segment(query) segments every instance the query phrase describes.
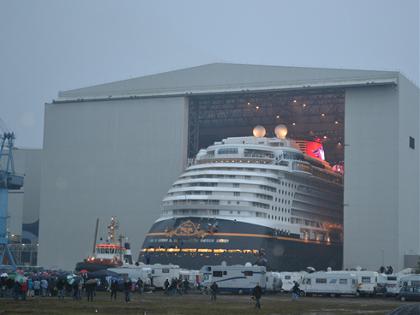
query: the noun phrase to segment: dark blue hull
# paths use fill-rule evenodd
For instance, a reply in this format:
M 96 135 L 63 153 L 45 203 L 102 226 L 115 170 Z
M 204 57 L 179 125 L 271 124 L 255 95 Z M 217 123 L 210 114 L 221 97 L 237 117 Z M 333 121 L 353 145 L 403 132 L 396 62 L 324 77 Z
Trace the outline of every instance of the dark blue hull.
M 335 269 L 342 269 L 342 242 L 337 241 L 325 242 L 301 240 L 298 235 L 285 234 L 267 227 L 228 220 L 204 218 L 185 217 L 160 221 L 155 223 L 146 237 L 138 260 L 147 263 L 175 264 L 188 269 L 199 269 L 204 265 L 219 264 L 224 261 L 229 265 L 234 264 L 243 264 L 247 262 L 255 264 L 266 265 L 268 270 L 289 271 L 298 271 L 310 266 L 318 270 L 324 270 L 328 267 Z

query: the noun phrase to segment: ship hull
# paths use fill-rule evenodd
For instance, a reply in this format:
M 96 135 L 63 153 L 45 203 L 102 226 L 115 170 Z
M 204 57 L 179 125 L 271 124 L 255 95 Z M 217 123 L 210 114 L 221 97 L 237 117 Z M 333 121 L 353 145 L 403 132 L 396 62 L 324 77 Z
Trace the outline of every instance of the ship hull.
M 75 269 L 77 271 L 86 270 L 89 272 L 93 272 L 110 268 L 115 268 L 120 266 L 120 265 L 108 263 L 103 263 L 89 262 L 83 261 L 77 263 Z
M 228 265 L 235 264 L 244 264 L 248 262 L 255 264 L 266 265 L 268 270 L 287 271 L 298 271 L 310 266 L 318 270 L 324 270 L 328 267 L 335 269 L 342 269 L 342 242 L 324 242 L 299 239 L 299 235 L 289 235 L 264 226 L 231 220 L 197 217 L 183 217 L 157 221 L 147 235 L 139 256 L 139 261 L 147 263 L 175 264 L 188 269 L 199 269 L 204 265 L 220 264 L 225 261 Z

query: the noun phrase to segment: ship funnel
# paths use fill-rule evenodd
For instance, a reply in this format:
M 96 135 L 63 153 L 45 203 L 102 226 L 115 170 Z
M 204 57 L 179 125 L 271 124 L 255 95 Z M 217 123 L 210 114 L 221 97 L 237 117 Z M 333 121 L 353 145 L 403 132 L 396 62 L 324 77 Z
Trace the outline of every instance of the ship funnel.
M 255 128 L 254 126 L 253 133 L 254 137 L 261 138 L 265 136 L 266 134 L 266 130 L 263 126 L 259 125 L 258 124 Z
M 281 139 L 285 139 L 288 132 L 287 127 L 285 125 L 281 124 L 276 126 L 274 131 L 277 138 Z

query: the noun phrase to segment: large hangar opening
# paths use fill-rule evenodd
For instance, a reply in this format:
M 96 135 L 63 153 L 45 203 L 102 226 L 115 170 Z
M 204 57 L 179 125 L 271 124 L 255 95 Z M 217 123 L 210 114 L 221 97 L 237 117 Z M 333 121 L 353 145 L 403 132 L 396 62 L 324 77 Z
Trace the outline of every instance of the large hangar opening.
M 215 142 L 230 137 L 251 135 L 253 127 L 260 124 L 266 128 L 268 137 L 274 137 L 274 129 L 277 124 L 287 125 L 289 138 L 297 140 L 314 140 L 322 143 L 325 151 L 325 159 L 332 165 L 344 163 L 344 105 L 345 99 L 344 90 L 340 89 L 323 90 L 276 92 L 268 92 L 229 94 L 220 94 L 191 96 L 189 103 L 188 157 L 193 158 L 201 148 L 205 148 Z

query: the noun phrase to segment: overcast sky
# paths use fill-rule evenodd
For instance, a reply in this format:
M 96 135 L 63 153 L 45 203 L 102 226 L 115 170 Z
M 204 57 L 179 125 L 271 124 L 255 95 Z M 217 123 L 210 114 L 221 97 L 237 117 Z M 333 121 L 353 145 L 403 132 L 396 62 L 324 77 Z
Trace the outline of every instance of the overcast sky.
M 17 135 L 17 146 L 36 148 L 42 147 L 44 104 L 57 97 L 58 91 L 81 87 L 213 62 L 225 62 L 282 65 L 389 70 L 398 70 L 414 82 L 419 83 L 420 53 L 420 15 L 419 0 L 290 0 L 262 1 L 195 0 L 139 1 L 118 0 L 112 1 L 98 0 L 38 1 L 0 0 L 0 117 Z

